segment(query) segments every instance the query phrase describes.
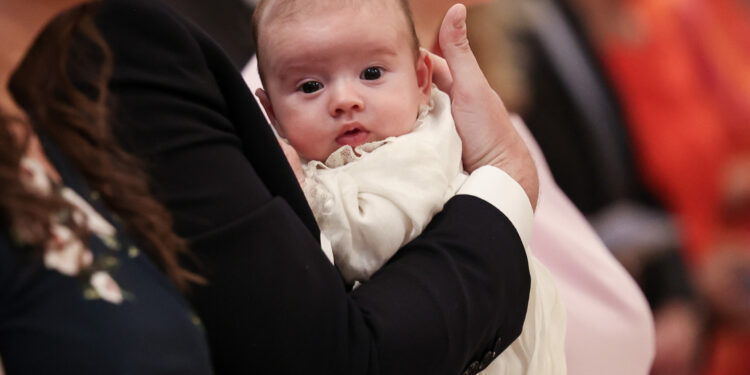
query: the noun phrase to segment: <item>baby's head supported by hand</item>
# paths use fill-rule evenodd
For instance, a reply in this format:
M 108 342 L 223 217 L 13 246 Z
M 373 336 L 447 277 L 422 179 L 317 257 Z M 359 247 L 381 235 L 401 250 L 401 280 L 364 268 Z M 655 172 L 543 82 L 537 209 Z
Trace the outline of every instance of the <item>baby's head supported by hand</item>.
M 347 145 L 354 146 L 408 133 L 413 129 L 421 106 L 429 103 L 432 79 L 432 66 L 427 52 L 420 50 L 407 0 L 260 0 L 253 19 L 260 74 L 265 90 L 259 90 L 258 95 L 273 125 L 305 159 L 323 161 L 338 148 Z

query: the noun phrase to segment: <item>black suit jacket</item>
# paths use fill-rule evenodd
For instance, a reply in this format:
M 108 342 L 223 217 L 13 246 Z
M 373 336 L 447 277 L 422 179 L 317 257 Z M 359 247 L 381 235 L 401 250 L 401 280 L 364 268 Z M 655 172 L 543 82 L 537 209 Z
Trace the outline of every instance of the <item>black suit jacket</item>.
M 98 16 L 98 24 L 113 51 L 115 62 L 112 84 L 115 131 L 126 147 L 146 161 L 156 194 L 173 213 L 176 231 L 189 240 L 203 267 L 210 284 L 195 288 L 190 297 L 204 323 L 217 373 L 326 374 L 459 374 L 470 362 L 492 359 L 520 334 L 527 306 L 530 283 L 527 260 L 517 232 L 505 216 L 483 200 L 469 196 L 453 197 L 420 237 L 409 243 L 367 283 L 350 293 L 320 249 L 316 223 L 288 163 L 236 68 L 208 36 L 155 0 L 104 0 Z

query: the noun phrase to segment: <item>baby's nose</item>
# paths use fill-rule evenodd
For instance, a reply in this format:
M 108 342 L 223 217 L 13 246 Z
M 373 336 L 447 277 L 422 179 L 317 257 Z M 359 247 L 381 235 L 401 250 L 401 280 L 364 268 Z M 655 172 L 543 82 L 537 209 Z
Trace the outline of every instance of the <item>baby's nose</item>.
M 343 83 L 335 86 L 331 92 L 331 97 L 329 111 L 331 115 L 335 117 L 344 114 L 363 110 L 365 106 L 363 98 L 351 84 Z

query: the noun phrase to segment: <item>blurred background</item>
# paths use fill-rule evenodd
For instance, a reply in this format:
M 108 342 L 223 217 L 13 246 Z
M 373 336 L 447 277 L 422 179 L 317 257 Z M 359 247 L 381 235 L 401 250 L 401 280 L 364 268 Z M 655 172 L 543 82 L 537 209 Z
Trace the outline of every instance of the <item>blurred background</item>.
M 657 351 L 651 374 L 750 375 L 750 0 L 496 0 L 469 8 L 470 43 L 486 75 L 511 112 L 520 114 L 540 145 L 558 184 L 589 220 L 609 248 L 641 286 L 654 313 Z M 254 53 L 250 23 L 253 0 L 197 0 L 165 0 L 213 35 L 241 70 Z
M 487 77 L 512 111 L 521 115 L 540 144 L 558 184 L 587 217 L 607 246 L 639 283 L 654 312 L 657 350 L 652 374 L 750 374 L 750 0 L 497 0 L 491 4 L 470 9 L 470 40 Z

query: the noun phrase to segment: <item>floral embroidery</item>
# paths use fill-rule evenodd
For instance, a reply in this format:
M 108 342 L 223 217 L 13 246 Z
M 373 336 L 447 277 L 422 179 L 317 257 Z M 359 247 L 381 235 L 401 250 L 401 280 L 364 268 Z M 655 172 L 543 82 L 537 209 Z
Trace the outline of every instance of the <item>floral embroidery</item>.
M 88 299 L 100 299 L 115 304 L 120 304 L 126 295 L 108 272 L 117 267 L 118 261 L 114 256 L 102 256 L 95 259 L 92 253 L 84 244 L 64 223 L 71 219 L 78 225 L 85 225 L 92 235 L 96 235 L 109 249 L 118 250 L 120 246 L 116 236 L 116 229 L 74 191 L 66 187 L 56 186 L 47 176 L 42 165 L 36 160 L 24 157 L 21 161 L 22 180 L 31 190 L 44 195 L 57 194 L 75 208 L 71 213 L 67 210 L 57 213 L 51 217 L 51 229 L 52 237 L 47 244 L 44 254 L 43 260 L 45 267 L 80 280 L 84 291 L 84 297 Z

